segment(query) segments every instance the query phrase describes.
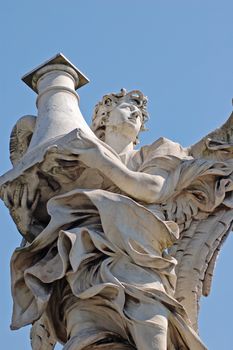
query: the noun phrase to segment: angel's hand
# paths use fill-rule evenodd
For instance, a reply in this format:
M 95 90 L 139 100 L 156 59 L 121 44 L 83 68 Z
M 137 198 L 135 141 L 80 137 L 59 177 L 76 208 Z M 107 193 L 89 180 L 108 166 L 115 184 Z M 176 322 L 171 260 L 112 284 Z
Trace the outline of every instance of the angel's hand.
M 33 214 L 36 208 L 40 198 L 40 191 L 36 190 L 33 196 L 31 194 L 29 199 L 29 192 L 28 185 L 24 184 L 18 183 L 15 187 L 11 194 L 8 190 L 4 192 L 4 201 L 10 210 L 11 215 L 18 228 L 20 232 L 26 240 L 30 242 L 33 240 L 34 236 L 31 231 L 31 226 L 33 223 Z
M 77 133 L 77 137 L 74 142 L 73 145 L 76 149 L 78 157 L 78 160 L 85 164 L 87 167 L 100 169 L 104 158 L 112 159 L 112 161 L 120 161 L 120 159 L 114 150 L 109 146 L 95 137 L 91 137 L 83 132 L 80 128 Z
M 102 157 L 102 153 L 99 147 L 97 146 L 85 150 L 87 151 L 84 152 L 79 154 L 78 159 L 86 166 L 90 168 L 100 168 L 101 161 Z
M 92 147 L 87 148 L 85 151 L 79 153 L 78 158 L 78 160 L 85 164 L 87 167 L 91 168 L 95 168 L 101 171 L 104 171 L 104 164 L 109 161 L 111 162 L 113 166 L 117 166 L 117 164 L 122 163 L 120 159 L 116 153 L 103 144 L 99 143 L 94 143 L 93 141 Z

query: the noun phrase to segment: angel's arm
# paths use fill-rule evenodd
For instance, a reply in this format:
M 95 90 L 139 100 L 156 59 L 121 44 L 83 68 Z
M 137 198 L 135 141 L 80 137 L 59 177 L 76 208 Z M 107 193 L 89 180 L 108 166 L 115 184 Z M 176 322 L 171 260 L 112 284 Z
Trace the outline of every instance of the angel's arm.
M 90 140 L 85 140 L 89 143 L 89 147 L 84 148 L 81 153 L 79 147 L 78 154 L 78 159 L 88 167 L 97 169 L 114 183 L 120 189 L 131 197 L 147 203 L 156 203 L 160 201 L 167 176 L 167 172 L 159 170 L 154 175 L 133 171 L 127 168 L 122 162 L 118 156 L 102 143 Z
M 137 172 L 130 170 L 123 164 L 119 158 L 115 157 L 113 153 L 109 152 L 108 149 L 101 145 L 98 145 L 87 152 L 79 155 L 79 160 L 81 160 L 86 166 L 97 169 L 107 177 L 119 188 L 124 192 L 130 196 L 138 200 L 148 203 L 156 203 L 160 201 L 166 179 L 167 172 L 160 170 L 156 173 L 152 175 L 147 173 Z

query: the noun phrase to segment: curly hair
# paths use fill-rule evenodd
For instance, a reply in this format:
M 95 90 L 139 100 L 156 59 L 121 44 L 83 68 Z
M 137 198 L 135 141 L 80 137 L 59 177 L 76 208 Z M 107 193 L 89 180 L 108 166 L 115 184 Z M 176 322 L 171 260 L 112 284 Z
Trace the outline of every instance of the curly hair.
M 105 140 L 105 136 L 106 122 L 108 118 L 109 114 L 114 107 L 124 102 L 130 103 L 135 105 L 141 110 L 142 116 L 142 123 L 140 131 L 144 131 L 148 129 L 145 128 L 145 124 L 149 118 L 147 110 L 147 102 L 148 100 L 146 96 L 144 96 L 142 92 L 138 90 L 133 90 L 128 92 L 124 89 L 121 89 L 119 93 L 111 93 L 103 96 L 102 100 L 96 104 L 93 115 L 91 128 L 98 138 L 103 141 Z M 138 136 L 134 143 L 137 144 L 138 142 Z

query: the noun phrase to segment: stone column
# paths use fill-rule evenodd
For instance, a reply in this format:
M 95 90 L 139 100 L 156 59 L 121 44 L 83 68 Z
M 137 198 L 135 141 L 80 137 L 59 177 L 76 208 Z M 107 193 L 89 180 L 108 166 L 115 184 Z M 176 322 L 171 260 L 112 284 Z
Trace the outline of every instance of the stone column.
M 41 66 L 23 77 L 23 81 L 31 87 L 34 91 L 38 93 L 37 104 L 38 112 L 38 116 L 35 129 L 28 150 L 29 152 L 35 147 L 58 136 L 66 134 L 76 128 L 80 128 L 94 137 L 94 136 L 83 117 L 79 108 L 79 97 L 75 90 L 88 82 L 87 78 L 60 53 L 59 55 L 47 62 L 41 67 Z
M 14 129 L 15 133 L 14 138 L 14 149 L 19 149 L 24 152 L 18 152 L 13 158 L 18 158 L 12 169 L 0 177 L 0 197 L 2 197 L 1 187 L 13 181 L 18 178 L 34 165 L 41 162 L 49 143 L 53 144 L 53 139 L 63 135 L 67 135 L 73 130 L 78 128 L 82 130 L 93 138 L 97 138 L 91 130 L 84 119 L 79 107 L 79 97 L 75 90 L 81 87 L 89 82 L 88 78 L 82 73 L 63 55 L 59 53 L 54 57 L 25 75 L 22 79 L 32 90 L 38 94 L 37 101 L 38 114 L 36 117 L 32 116 L 24 116 L 17 122 Z M 27 138 L 29 134 L 33 135 L 28 146 Z

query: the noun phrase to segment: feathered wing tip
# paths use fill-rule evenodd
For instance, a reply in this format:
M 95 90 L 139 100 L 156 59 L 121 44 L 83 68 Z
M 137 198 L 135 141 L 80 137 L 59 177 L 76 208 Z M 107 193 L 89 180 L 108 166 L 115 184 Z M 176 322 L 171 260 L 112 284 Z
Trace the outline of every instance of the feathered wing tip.
M 189 228 L 183 232 L 181 237 L 173 247 L 172 254 L 178 261 L 176 272 L 177 276 L 177 280 L 175 297 L 183 305 L 187 312 L 194 330 L 198 330 L 198 321 L 199 301 L 202 295 L 208 296 L 210 292 L 213 273 L 217 256 L 232 227 L 233 219 L 233 209 L 221 209 L 213 213 L 203 220 L 194 220 Z
M 10 152 L 10 159 L 13 165 L 16 165 L 22 157 L 26 152 L 30 143 L 35 128 L 36 120 L 37 116 L 27 115 L 22 117 L 17 121 L 17 122 L 13 128 L 10 137 L 10 146 L 9 144 Z
M 228 154 L 226 159 L 220 162 L 218 157 L 222 155 L 225 158 L 225 150 L 220 149 L 218 153 L 212 152 L 212 160 L 205 159 L 205 153 L 198 159 L 185 160 L 181 165 L 181 168 L 176 177 L 178 181 L 175 186 L 177 192 L 162 206 L 165 210 L 165 217 L 178 223 L 180 230 L 180 237 L 170 250 L 170 254 L 177 259 L 177 264 L 176 271 L 177 279 L 175 297 L 184 307 L 190 319 L 193 328 L 197 331 L 197 326 L 199 306 L 199 301 L 202 295 L 206 296 L 210 293 L 211 285 L 216 259 L 223 244 L 231 230 L 233 221 L 233 184 L 232 180 L 233 168 L 233 163 Z M 230 154 L 232 158 L 232 151 Z
M 215 130 L 204 137 L 197 143 L 189 147 L 189 154 L 195 158 L 216 159 L 224 160 L 225 159 L 229 159 L 228 154 L 232 157 L 233 145 L 233 111 L 230 116 L 226 122 L 220 127 Z M 217 152 L 219 149 L 219 155 Z

